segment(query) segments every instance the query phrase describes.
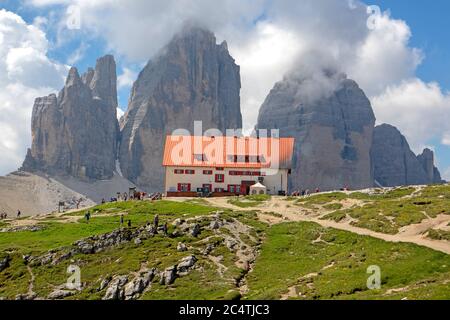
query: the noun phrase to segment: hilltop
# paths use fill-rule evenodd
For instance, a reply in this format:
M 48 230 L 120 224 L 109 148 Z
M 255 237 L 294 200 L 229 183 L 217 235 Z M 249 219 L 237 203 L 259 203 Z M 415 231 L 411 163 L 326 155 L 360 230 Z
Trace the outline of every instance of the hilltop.
M 266 196 L 214 199 L 169 199 L 155 202 L 137 201 L 110 203 L 90 208 L 92 216 L 88 223 L 84 218 L 84 210 L 0 222 L 0 297 L 10 299 L 286 299 L 449 299 L 450 253 L 450 185 L 365 190 L 356 192 L 332 192 L 303 197 L 274 197 Z M 67 269 L 71 264 L 81 267 L 81 291 L 65 288 L 68 276 Z M 381 289 L 369 290 L 366 283 L 368 277 L 367 268 L 375 264 L 381 268 Z M 152 221 L 157 213 L 161 224 L 168 222 L 168 235 L 153 228 Z M 125 226 L 120 226 L 120 215 L 124 215 Z M 131 228 L 125 225 L 131 219 Z

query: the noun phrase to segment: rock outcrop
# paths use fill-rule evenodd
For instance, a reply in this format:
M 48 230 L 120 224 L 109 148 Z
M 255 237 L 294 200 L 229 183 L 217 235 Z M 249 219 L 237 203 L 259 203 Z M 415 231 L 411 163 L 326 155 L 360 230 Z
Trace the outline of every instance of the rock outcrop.
M 313 79 L 292 74 L 286 77 L 273 88 L 260 109 L 257 126 L 258 129 L 279 129 L 282 137 L 295 137 L 295 147 L 292 174 L 290 180 L 290 189 L 330 190 L 339 189 L 346 186 L 352 189 L 359 189 L 373 186 L 373 178 L 371 168 L 370 150 L 375 119 L 371 105 L 364 92 L 360 89 L 355 81 L 348 79 L 345 75 L 328 71 L 322 71 L 322 80 L 317 82 Z
M 434 165 L 434 154 L 430 149 L 425 149 L 423 153 L 417 157 L 411 149 L 406 139 L 397 128 L 387 124 L 383 124 L 375 128 L 371 154 L 374 171 L 374 177 L 377 184 L 386 187 L 390 187 L 406 185 L 417 185 L 437 183 L 442 182 L 438 169 Z
M 435 165 L 434 156 L 434 152 L 427 148 L 423 150 L 422 154 L 418 155 L 417 158 L 422 165 L 424 169 L 427 176 L 428 180 L 431 183 L 442 183 L 446 182 L 441 178 L 441 175 L 438 169 Z
M 195 27 L 188 27 L 180 34 L 175 36 L 154 60 L 150 61 L 140 74 L 132 89 L 128 109 L 121 123 L 121 137 L 119 157 L 123 175 L 147 191 L 163 191 L 163 169 L 161 165 L 165 135 L 176 129 L 188 129 L 192 134 L 194 121 L 202 121 L 203 129 L 216 128 L 222 130 L 242 127 L 242 118 L 240 110 L 240 71 L 234 60 L 229 54 L 226 43 L 216 44 L 216 38 L 211 32 Z
M 80 77 L 77 69 L 72 67 L 69 72 L 65 86 L 58 95 L 53 94 L 35 100 L 32 117 L 32 146 L 29 150 L 22 169 L 31 172 L 41 171 L 53 175 L 67 175 L 83 179 L 110 179 L 113 175 L 117 151 L 118 125 L 116 114 L 117 107 L 116 66 L 113 56 L 107 55 L 97 60 L 96 69 L 90 69 Z

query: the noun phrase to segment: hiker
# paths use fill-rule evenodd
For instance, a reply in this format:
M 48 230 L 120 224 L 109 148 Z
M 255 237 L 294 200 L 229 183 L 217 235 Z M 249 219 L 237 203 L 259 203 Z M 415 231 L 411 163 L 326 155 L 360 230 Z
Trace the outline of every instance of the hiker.
M 130 229 L 131 226 L 131 219 L 130 221 L 129 219 L 127 224 Z
M 120 225 L 123 226 L 124 222 L 124 217 L 123 213 L 120 217 Z
M 154 218 L 154 225 L 155 229 L 157 229 L 159 225 L 159 217 L 157 213 Z
M 128 196 L 126 192 L 124 192 L 123 197 L 124 201 L 127 201 L 128 197 Z
M 166 221 L 163 226 L 163 231 L 165 236 L 166 235 L 167 237 L 168 231 L 168 225 Z
M 102 198 L 101 204 L 105 204 L 106 202 L 104 198 Z
M 21 211 L 19 209 L 17 212 L 17 218 L 19 219 L 21 215 Z
M 87 211 L 85 215 L 85 218 L 87 222 L 89 222 L 91 214 L 90 211 Z

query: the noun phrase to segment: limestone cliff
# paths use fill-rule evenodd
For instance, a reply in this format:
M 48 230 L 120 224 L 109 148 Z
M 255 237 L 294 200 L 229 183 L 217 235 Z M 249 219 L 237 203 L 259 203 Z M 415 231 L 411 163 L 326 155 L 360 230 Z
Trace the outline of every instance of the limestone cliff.
M 442 182 L 439 171 L 434 164 L 434 154 L 430 149 L 425 149 L 423 153 L 417 157 L 411 149 L 406 139 L 397 128 L 387 124 L 383 124 L 375 128 L 372 151 L 372 160 L 374 168 L 374 177 L 376 182 L 384 187 L 389 187 L 407 185 L 416 185 L 438 183 Z
M 22 169 L 26 171 L 39 171 L 56 175 L 68 175 L 83 179 L 107 179 L 113 176 L 117 151 L 118 124 L 116 116 L 117 100 L 116 77 L 116 66 L 113 56 L 107 55 L 97 60 L 95 69 L 90 69 L 80 77 L 77 68 L 71 67 L 64 87 L 57 96 L 53 94 L 35 100 L 32 116 L 32 146 L 29 150 L 23 165 Z
M 369 187 L 373 186 L 373 179 L 371 167 L 370 151 L 375 120 L 371 105 L 365 94 L 353 80 L 347 79 L 345 75 L 327 71 L 323 71 L 321 81 L 295 75 L 289 75 L 282 81 L 276 84 L 266 99 L 260 110 L 257 127 L 261 129 L 279 129 L 281 136 L 291 136 L 295 138 L 295 150 L 292 173 L 290 181 L 291 190 L 302 189 L 315 189 L 328 190 L 339 189 L 345 186 L 354 189 Z
M 242 127 L 242 118 L 240 110 L 240 71 L 234 60 L 229 54 L 226 43 L 216 44 L 216 38 L 211 32 L 195 27 L 190 27 L 174 37 L 155 59 L 151 60 L 141 72 L 132 89 L 128 109 L 121 123 L 121 138 L 119 156 L 122 172 L 125 177 L 149 191 L 163 191 L 163 169 L 161 165 L 165 135 L 176 129 L 186 129 L 193 133 L 193 121 L 202 121 L 204 130 L 215 128 L 222 130 Z

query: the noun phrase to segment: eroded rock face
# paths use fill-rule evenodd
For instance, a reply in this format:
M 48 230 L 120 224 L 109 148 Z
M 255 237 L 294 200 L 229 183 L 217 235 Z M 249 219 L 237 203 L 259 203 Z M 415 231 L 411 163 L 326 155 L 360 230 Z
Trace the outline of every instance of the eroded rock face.
M 371 167 L 370 150 L 375 119 L 371 104 L 364 93 L 353 80 L 348 79 L 342 74 L 324 71 L 322 77 L 324 85 L 313 80 L 292 75 L 275 85 L 261 107 L 258 119 L 257 129 L 279 129 L 281 137 L 295 137 L 295 145 L 292 174 L 290 178 L 290 190 L 311 189 L 330 190 L 339 189 L 346 186 L 352 189 L 359 189 L 373 186 L 373 179 Z
M 418 155 L 417 158 L 422 165 L 424 169 L 427 176 L 427 178 L 430 182 L 428 183 L 443 183 L 445 182 L 441 177 L 440 173 L 438 169 L 434 164 L 435 164 L 434 157 L 434 152 L 427 148 L 423 150 L 422 154 Z
M 161 191 L 163 187 L 163 169 L 161 165 L 165 136 L 180 128 L 186 129 L 193 133 L 193 123 L 197 120 L 203 121 L 203 129 L 217 128 L 223 131 L 228 128 L 242 128 L 242 119 L 240 108 L 240 75 L 239 68 L 230 55 L 225 42 L 217 46 L 215 36 L 210 32 L 191 26 L 173 39 L 154 60 L 150 61 L 140 74 L 132 89 L 128 110 L 121 122 L 121 139 L 119 157 L 123 175 L 147 191 Z
M 386 124 L 375 127 L 372 151 L 372 160 L 374 168 L 374 176 L 377 183 L 384 187 L 389 187 L 407 185 L 417 185 L 437 183 L 442 183 L 438 169 L 434 165 L 434 154 L 430 149 L 425 149 L 423 153 L 417 157 L 410 148 L 406 139 L 396 127 Z
M 53 94 L 35 100 L 32 117 L 32 146 L 27 155 L 22 169 L 33 172 L 40 171 L 52 174 L 62 174 L 84 179 L 107 179 L 112 177 L 115 164 L 117 150 L 118 126 L 116 115 L 117 104 L 116 77 L 116 66 L 113 56 L 107 55 L 97 60 L 96 69 L 89 69 L 81 78 L 76 68 L 71 68 L 64 87 L 57 96 Z

